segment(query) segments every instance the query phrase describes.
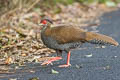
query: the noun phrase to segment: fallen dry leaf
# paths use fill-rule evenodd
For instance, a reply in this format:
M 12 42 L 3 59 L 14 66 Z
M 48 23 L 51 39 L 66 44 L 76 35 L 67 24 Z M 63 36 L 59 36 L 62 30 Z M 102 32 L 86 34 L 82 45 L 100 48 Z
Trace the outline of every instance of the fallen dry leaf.
M 92 57 L 94 55 L 91 54 L 87 54 L 89 55 L 85 55 L 85 57 Z
M 20 55 L 24 57 L 28 55 L 26 53 L 22 53 L 22 54 Z
M 5 60 L 5 64 L 9 64 L 12 63 L 12 59 L 13 58 L 9 57 Z
M 52 72 L 52 74 L 58 74 L 59 72 L 53 69 L 51 70 Z

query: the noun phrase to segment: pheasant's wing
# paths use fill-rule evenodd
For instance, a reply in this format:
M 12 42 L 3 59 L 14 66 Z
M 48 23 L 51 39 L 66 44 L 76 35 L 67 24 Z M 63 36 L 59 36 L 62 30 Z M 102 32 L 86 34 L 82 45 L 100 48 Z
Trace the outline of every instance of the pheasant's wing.
M 85 40 L 85 31 L 77 27 L 65 26 L 64 26 L 60 25 L 62 26 L 52 27 L 50 32 L 49 32 L 48 36 L 52 36 L 51 37 L 56 39 L 54 40 L 58 40 L 56 41 L 61 44 L 75 42 L 84 42 Z M 46 34 L 48 33 L 47 31 Z

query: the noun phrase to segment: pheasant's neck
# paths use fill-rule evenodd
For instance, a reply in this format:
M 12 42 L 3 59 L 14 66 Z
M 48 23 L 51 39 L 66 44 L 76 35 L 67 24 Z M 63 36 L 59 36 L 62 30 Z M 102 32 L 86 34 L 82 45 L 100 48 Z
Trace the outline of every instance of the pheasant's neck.
M 43 27 L 41 31 L 42 32 L 43 32 L 47 29 L 47 25 L 43 26 Z
M 41 31 L 41 38 L 44 44 L 46 44 L 47 39 L 48 35 L 48 33 L 50 29 L 49 30 L 50 27 L 46 25 L 45 27 L 44 25 Z
M 41 35 L 45 35 L 46 33 L 50 31 L 50 26 L 47 25 L 43 26 L 43 27 L 41 31 Z

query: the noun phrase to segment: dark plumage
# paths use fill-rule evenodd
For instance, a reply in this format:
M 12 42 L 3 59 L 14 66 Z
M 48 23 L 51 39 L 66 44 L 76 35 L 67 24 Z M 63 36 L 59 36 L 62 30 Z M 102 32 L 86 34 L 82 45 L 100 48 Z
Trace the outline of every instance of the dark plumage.
M 64 51 L 68 53 L 68 55 L 67 64 L 65 65 L 59 66 L 62 67 L 67 67 L 71 64 L 69 63 L 70 55 L 70 50 L 73 49 L 74 49 L 81 46 L 81 44 L 88 42 L 88 43 L 95 44 L 101 44 L 103 45 L 108 44 L 117 46 L 119 45 L 118 42 L 117 42 L 113 39 L 111 37 L 96 33 L 90 32 L 86 32 L 85 30 L 78 28 L 80 27 L 68 26 L 70 25 L 62 26 L 62 25 L 55 27 L 56 26 L 52 27 L 51 26 L 52 22 L 53 23 L 51 20 L 47 19 L 43 19 L 41 22 L 43 26 L 41 33 L 41 38 L 44 44 L 48 47 L 57 51 L 58 56 L 59 56 L 63 53 L 61 52 Z M 62 59 L 61 57 L 57 57 L 53 59 L 52 59 L 49 61 L 43 63 L 42 65 L 51 63 L 53 61 L 57 60 Z

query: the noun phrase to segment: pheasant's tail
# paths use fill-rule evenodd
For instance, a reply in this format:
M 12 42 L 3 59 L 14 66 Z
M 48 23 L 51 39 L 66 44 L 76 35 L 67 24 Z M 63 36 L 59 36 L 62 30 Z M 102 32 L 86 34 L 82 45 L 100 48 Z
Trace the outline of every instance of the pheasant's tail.
M 104 45 L 108 44 L 112 45 L 117 46 L 120 44 L 111 37 L 104 35 L 96 33 L 91 32 L 87 32 L 86 35 L 86 41 L 87 41 L 94 44 L 100 44 Z

